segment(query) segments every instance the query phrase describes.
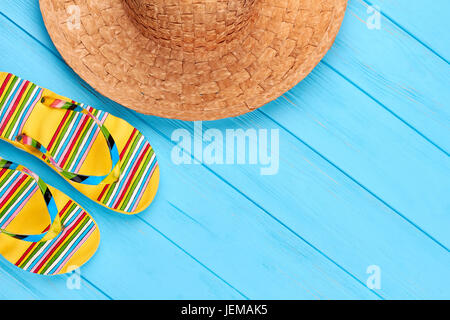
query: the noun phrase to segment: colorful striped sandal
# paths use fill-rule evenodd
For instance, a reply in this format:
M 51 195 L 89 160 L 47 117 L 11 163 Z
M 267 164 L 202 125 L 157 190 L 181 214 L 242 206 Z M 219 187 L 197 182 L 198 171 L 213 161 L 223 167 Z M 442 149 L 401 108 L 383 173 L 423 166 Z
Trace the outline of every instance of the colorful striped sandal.
M 89 198 L 114 211 L 126 214 L 139 213 L 148 207 L 155 197 L 159 181 L 159 168 L 153 149 L 140 132 L 124 120 L 86 105 L 75 102 L 9 73 L 0 73 L 0 138 L 42 159 L 81 192 Z
M 98 248 L 100 237 L 100 233 L 94 220 L 78 205 L 57 189 L 48 186 L 36 175 L 24 167 L 0 158 L 0 254 L 16 266 L 33 273 L 45 275 L 51 275 L 64 274 L 80 267 L 90 259 Z

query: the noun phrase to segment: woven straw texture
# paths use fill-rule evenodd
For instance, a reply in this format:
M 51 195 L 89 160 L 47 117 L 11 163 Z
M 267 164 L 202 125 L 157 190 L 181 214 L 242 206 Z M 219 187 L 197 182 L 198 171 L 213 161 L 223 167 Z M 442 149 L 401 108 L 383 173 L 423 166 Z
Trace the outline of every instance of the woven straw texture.
M 301 81 L 319 62 L 330 48 L 338 32 L 344 16 L 347 0 L 40 0 L 41 9 L 49 34 L 66 62 L 86 81 L 101 93 L 127 107 L 146 114 L 186 120 L 211 120 L 240 115 L 251 111 L 277 98 Z

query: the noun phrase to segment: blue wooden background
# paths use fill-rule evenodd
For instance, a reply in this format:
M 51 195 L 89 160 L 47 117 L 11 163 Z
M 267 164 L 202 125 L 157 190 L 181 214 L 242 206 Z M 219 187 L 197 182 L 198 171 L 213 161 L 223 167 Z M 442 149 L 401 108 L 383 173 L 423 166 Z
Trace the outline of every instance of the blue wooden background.
M 114 214 L 85 198 L 38 160 L 4 143 L 0 143 L 0 156 L 20 162 L 75 199 L 93 215 L 100 227 L 102 240 L 99 250 L 90 262 L 81 268 L 81 289 L 70 290 L 66 284 L 70 276 L 46 277 L 33 275 L 16 268 L 0 257 L 0 298 L 46 299 L 50 298 L 93 299 L 153 298 L 159 299 L 391 299 L 450 298 L 450 111 L 449 24 L 450 0 L 350 0 L 343 26 L 333 48 L 309 77 L 279 99 L 250 114 L 232 119 L 204 123 L 203 129 L 263 128 L 280 130 L 280 169 L 276 176 L 260 176 L 258 166 L 242 165 L 174 165 L 170 156 L 174 144 L 169 137 L 176 128 L 192 129 L 193 123 L 140 115 L 126 109 L 98 94 L 77 76 L 63 61 L 51 42 L 42 20 L 37 0 L 1 0 L 0 5 L 0 70 L 11 72 L 61 94 L 106 110 L 129 121 L 146 135 L 156 150 L 161 168 L 161 184 L 156 200 L 145 213 L 131 217 Z M 367 266 L 378 265 L 381 271 L 381 289 L 367 288 Z M 380 29 L 369 29 L 366 21 L 373 22 L 374 17 L 368 6 L 379 6 L 381 13 Z

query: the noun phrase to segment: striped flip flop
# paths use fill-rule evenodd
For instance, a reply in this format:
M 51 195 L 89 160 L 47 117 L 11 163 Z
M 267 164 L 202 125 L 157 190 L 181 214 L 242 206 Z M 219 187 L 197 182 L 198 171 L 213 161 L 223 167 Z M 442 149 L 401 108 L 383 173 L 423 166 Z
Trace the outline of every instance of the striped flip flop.
M 0 254 L 16 266 L 33 273 L 45 275 L 51 275 L 64 274 L 80 267 L 90 259 L 97 249 L 100 241 L 100 233 L 94 220 L 78 205 L 58 190 L 47 185 L 36 175 L 24 167 L 0 158 Z
M 63 97 L 9 73 L 0 73 L 0 138 L 38 157 L 48 164 L 86 196 L 106 207 L 120 213 L 133 214 L 143 211 L 152 202 L 158 188 L 159 178 L 159 168 L 153 149 L 140 132 L 124 120 L 113 116 L 105 112 Z

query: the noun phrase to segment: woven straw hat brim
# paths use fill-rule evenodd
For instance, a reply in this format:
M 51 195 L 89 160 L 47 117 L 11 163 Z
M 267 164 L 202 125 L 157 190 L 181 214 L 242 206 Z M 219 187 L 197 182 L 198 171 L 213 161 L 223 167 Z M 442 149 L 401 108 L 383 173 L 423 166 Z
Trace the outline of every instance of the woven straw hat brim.
M 130 19 L 129 9 L 123 0 L 40 0 L 41 11 L 48 31 L 55 45 L 67 63 L 87 82 L 102 94 L 123 105 L 141 113 L 185 120 L 213 120 L 245 114 L 275 99 L 296 85 L 310 73 L 331 47 L 338 32 L 345 13 L 347 0 L 253 0 L 257 14 L 249 22 L 241 36 L 220 43 L 210 48 L 205 40 L 208 36 L 208 30 L 199 31 L 190 43 L 180 43 L 181 47 L 163 46 L 143 34 L 142 29 Z M 203 19 L 220 18 L 208 7 L 201 7 L 202 0 L 198 0 L 200 11 L 190 15 L 196 22 Z M 80 25 L 69 22 L 74 4 L 81 11 Z M 183 0 L 165 1 L 173 4 Z

